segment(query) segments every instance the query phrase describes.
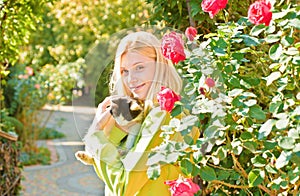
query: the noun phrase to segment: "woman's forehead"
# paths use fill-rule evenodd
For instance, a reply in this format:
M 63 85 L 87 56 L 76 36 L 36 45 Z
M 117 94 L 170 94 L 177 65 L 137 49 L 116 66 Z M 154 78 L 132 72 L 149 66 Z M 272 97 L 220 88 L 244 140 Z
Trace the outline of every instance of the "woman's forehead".
M 147 56 L 146 56 L 134 51 L 129 51 L 121 56 L 121 67 L 130 67 L 140 63 L 154 62 L 155 61 L 154 59 Z

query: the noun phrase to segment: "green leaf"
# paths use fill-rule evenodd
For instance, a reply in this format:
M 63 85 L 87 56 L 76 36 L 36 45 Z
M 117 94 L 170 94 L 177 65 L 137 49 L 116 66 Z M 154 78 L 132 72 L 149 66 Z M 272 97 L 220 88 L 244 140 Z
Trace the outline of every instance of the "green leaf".
M 239 95 L 243 92 L 243 89 L 234 89 L 228 92 L 228 96 L 233 97 L 235 97 Z
M 241 137 L 242 140 L 248 140 L 253 138 L 252 134 L 249 132 L 243 132 L 240 137 Z
M 244 34 L 244 35 L 239 36 L 242 37 L 244 42 L 246 46 L 258 46 L 256 45 L 260 44 L 259 38 L 258 40 L 257 38 L 247 35 Z
M 249 116 L 258 120 L 265 120 L 266 118 L 265 112 L 257 105 L 250 107 L 249 114 Z
M 255 25 L 251 30 L 250 35 L 254 36 L 258 36 L 259 34 L 265 30 L 266 26 L 262 24 L 258 25 Z
M 257 147 L 257 143 L 253 141 L 248 141 L 244 142 L 244 147 L 253 153 L 256 153 Z
M 225 159 L 227 157 L 227 153 L 226 149 L 222 146 L 221 146 L 217 149 L 216 154 L 217 152 L 217 157 L 221 160 Z
M 284 129 L 288 126 L 289 120 L 288 118 L 284 118 L 286 119 L 281 119 L 276 122 L 276 128 L 280 130 L 283 129 Z
M 208 181 L 216 180 L 217 179 L 215 171 L 211 167 L 207 166 L 203 166 L 205 167 L 200 168 L 200 176 L 203 180 Z
M 277 142 L 275 141 L 271 141 L 269 140 L 264 142 L 265 150 L 270 150 L 274 149 L 277 145 Z
M 240 53 L 236 52 L 232 54 L 233 59 L 240 60 L 242 60 L 244 57 L 244 53 Z
M 279 169 L 283 167 L 288 164 L 290 159 L 291 159 L 292 152 L 288 151 L 287 152 L 283 151 L 282 151 L 280 155 L 277 159 L 275 165 L 276 168 Z
M 227 179 L 228 179 L 229 175 L 230 177 L 230 172 L 229 172 L 225 170 L 220 170 L 222 171 L 218 172 L 218 180 L 222 180 L 220 181 Z
M 293 19 L 289 21 L 289 25 L 298 29 L 300 29 L 300 19 L 296 18 Z
M 280 57 L 282 53 L 282 45 L 277 43 L 277 44 L 272 45 L 269 51 L 269 55 L 272 60 L 278 60 Z
M 195 93 L 196 89 L 196 88 L 193 83 L 189 83 L 185 86 L 184 91 L 187 95 L 191 95 Z
M 226 49 L 227 45 L 226 41 L 222 38 L 220 38 L 216 43 L 218 47 L 225 49 Z
M 294 144 L 295 142 L 294 138 L 290 137 L 284 137 L 280 139 L 278 143 L 279 146 L 284 149 L 289 150 L 293 149 L 295 146 Z
M 266 163 L 266 159 L 259 155 L 257 156 L 256 156 L 252 158 L 251 157 L 251 161 L 255 167 L 264 167 L 265 166 L 267 162 Z
M 171 113 L 171 116 L 174 117 L 180 114 L 183 110 L 183 106 L 181 105 L 176 105 L 175 108 L 174 107 Z
M 218 131 L 218 129 L 219 127 L 215 125 L 210 125 L 204 132 L 205 137 L 209 138 L 213 138 L 217 135 Z
M 292 62 L 292 63 L 296 65 L 300 65 L 300 56 L 294 56 Z
M 262 170 L 256 169 L 252 169 L 254 170 L 251 170 L 248 176 L 248 182 L 250 187 L 254 187 L 262 183 L 264 179 L 265 175 L 265 172 Z
M 293 47 L 291 47 L 287 49 L 284 53 L 291 56 L 299 55 L 299 50 L 298 52 L 297 48 Z
M 271 35 L 273 34 L 269 35 L 265 38 L 265 41 L 268 43 L 274 43 L 280 40 L 280 36 L 278 35 Z
M 266 86 L 267 85 L 268 86 L 274 82 L 272 81 L 274 81 L 281 77 L 281 73 L 278 71 L 274 72 L 273 71 L 270 75 L 264 78 L 267 82 Z
M 185 143 L 191 145 L 192 145 L 194 141 L 193 138 L 189 135 L 185 135 L 184 138 Z
M 278 170 L 277 170 L 271 166 L 270 165 L 266 165 L 265 170 L 266 168 L 266 171 L 273 174 L 277 174 L 278 172 Z
M 272 119 L 269 119 L 260 127 L 259 132 L 258 139 L 262 139 L 268 136 L 270 133 L 272 129 L 274 124 L 275 124 L 276 120 Z
M 147 171 L 148 178 L 153 180 L 157 179 L 160 175 L 161 170 L 159 169 L 161 169 L 159 164 L 155 164 L 157 165 L 153 165 L 148 168 Z
M 184 160 L 180 161 L 180 165 L 181 169 L 185 175 L 188 175 L 192 173 L 194 165 L 193 167 L 193 164 L 189 161 L 191 160 L 186 159 L 182 159 Z
M 284 36 L 281 40 L 281 44 L 284 44 L 282 45 L 287 47 L 293 44 L 294 40 L 293 38 L 288 36 Z
M 239 79 L 235 77 L 231 77 L 229 80 L 229 82 L 232 86 L 236 88 L 240 88 L 240 83 Z
M 269 107 L 269 112 L 272 113 L 276 113 L 280 112 L 283 108 L 283 103 L 280 101 L 276 101 L 278 102 L 272 102 Z
M 248 107 L 250 107 L 256 104 L 257 102 L 257 100 L 253 99 L 251 99 L 244 102 Z

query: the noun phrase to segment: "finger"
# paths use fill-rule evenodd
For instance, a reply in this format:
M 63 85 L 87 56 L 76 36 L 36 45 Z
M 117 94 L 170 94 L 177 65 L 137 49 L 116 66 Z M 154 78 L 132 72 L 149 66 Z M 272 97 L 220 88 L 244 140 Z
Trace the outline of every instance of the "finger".
M 107 136 L 109 136 L 112 129 L 115 124 L 115 119 L 114 118 L 110 118 L 103 129 L 104 134 Z
M 98 121 L 97 125 L 100 130 L 102 130 L 106 125 L 112 117 L 109 110 L 107 110 L 99 116 L 99 119 L 97 119 Z
M 102 111 L 108 110 L 107 109 L 111 104 L 111 97 L 107 97 L 103 102 L 102 109 Z

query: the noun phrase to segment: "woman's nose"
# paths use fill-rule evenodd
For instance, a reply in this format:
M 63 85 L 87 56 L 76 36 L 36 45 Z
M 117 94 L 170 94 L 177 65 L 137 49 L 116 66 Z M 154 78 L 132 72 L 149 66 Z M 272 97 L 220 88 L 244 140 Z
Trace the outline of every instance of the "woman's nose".
M 137 80 L 136 74 L 133 72 L 131 70 L 128 74 L 128 83 L 135 83 Z

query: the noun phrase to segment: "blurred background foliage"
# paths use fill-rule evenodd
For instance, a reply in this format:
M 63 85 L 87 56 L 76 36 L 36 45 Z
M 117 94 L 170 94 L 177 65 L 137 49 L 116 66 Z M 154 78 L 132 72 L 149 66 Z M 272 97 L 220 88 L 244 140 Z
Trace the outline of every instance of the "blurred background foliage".
M 44 124 L 37 117 L 37 112 L 46 104 L 65 104 L 71 101 L 74 91 L 89 85 L 84 78 L 90 78 L 99 63 L 106 62 L 109 55 L 107 51 L 109 36 L 125 28 L 143 25 L 149 18 L 149 6 L 143 1 L 99 1 L 67 0 L 61 1 L 45 0 L 39 1 L 23 0 L 17 1 L 5 0 L 0 2 L 0 27 L 1 35 L 0 42 L 1 88 L 0 92 L 1 104 L 1 130 L 8 131 L 15 131 L 23 143 L 27 143 L 31 150 L 34 145 L 34 141 L 39 134 L 38 125 Z M 98 92 L 103 93 L 96 99 L 100 100 L 109 93 L 106 85 Z M 107 84 L 107 77 L 99 80 L 99 84 Z M 99 55 L 96 62 L 89 57 Z M 95 78 L 94 82 L 99 78 Z

